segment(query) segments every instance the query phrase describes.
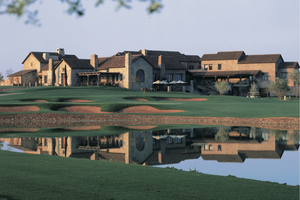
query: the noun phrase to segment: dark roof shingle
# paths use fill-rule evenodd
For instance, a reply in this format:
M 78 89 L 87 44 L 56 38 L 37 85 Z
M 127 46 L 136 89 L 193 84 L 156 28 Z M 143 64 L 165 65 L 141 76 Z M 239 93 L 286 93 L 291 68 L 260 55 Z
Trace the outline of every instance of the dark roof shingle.
M 299 66 L 298 62 L 282 62 L 278 67 L 279 69 L 286 68 L 295 68 L 296 69 L 297 68 L 298 70 Z
M 29 69 L 27 70 L 22 70 L 17 72 L 10 75 L 8 75 L 8 77 L 21 76 L 28 73 L 35 71 L 38 71 L 35 69 Z
M 202 61 L 217 60 L 239 60 L 241 56 L 245 55 L 244 51 L 229 51 L 227 52 L 219 52 L 216 54 L 204 54 L 200 60 Z
M 24 63 L 31 54 L 40 62 L 43 63 L 48 63 L 48 61 L 43 58 L 43 54 L 45 53 L 49 53 L 50 56 L 57 56 L 59 61 L 60 60 L 63 58 L 72 59 L 78 59 L 76 55 L 73 55 L 67 54 L 64 56 L 59 55 L 58 53 L 52 52 L 30 52 L 27 56 L 23 61 L 22 64 L 24 64 Z
M 276 63 L 280 57 L 283 60 L 280 54 L 266 54 L 264 55 L 246 55 L 242 56 L 238 63 L 239 64 L 244 64 L 261 63 Z

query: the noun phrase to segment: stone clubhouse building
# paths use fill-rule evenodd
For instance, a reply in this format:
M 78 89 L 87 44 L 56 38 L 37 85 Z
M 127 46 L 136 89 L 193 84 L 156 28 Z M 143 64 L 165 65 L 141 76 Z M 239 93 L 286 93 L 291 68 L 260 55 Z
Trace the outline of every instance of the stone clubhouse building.
M 66 54 L 63 48 L 59 48 L 54 52 L 30 52 L 23 61 L 23 70 L 15 73 L 8 76 L 12 85 L 21 85 L 32 86 L 37 85 L 52 86 L 97 86 L 101 85 L 114 86 L 136 90 L 145 89 L 150 90 L 154 87 L 153 82 L 160 80 L 164 80 L 170 83 L 175 83 L 179 81 L 186 82 L 187 84 L 186 88 L 191 92 L 199 94 L 218 94 L 214 86 L 215 81 L 219 81 L 225 79 L 230 82 L 231 88 L 228 94 L 239 96 L 246 96 L 252 83 L 256 82 L 260 87 L 261 96 L 263 93 L 263 82 L 274 81 L 276 77 L 288 80 L 288 73 L 295 69 L 299 69 L 299 62 L 285 62 L 280 54 L 252 55 L 247 55 L 242 51 L 237 51 L 219 52 L 215 54 L 204 54 L 201 58 L 196 55 L 186 55 L 176 51 L 159 51 L 151 50 L 127 51 L 119 52 L 109 57 L 99 57 L 95 54 L 91 55 L 90 59 L 79 59 L 76 55 Z M 289 80 L 289 86 L 294 87 L 293 81 Z

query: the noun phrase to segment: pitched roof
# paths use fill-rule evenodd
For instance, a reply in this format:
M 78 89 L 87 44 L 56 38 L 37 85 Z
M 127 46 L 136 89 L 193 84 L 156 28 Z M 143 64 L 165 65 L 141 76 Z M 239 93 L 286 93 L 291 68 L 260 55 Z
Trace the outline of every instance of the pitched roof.
M 221 77 L 233 76 L 246 75 L 256 75 L 261 71 L 259 70 L 252 70 L 234 71 L 212 71 L 194 70 L 189 71 L 194 75 L 192 76 L 197 76 L 212 77 L 216 77 L 214 76 Z
M 68 64 L 70 68 L 75 69 L 94 69 L 94 67 L 90 64 L 90 60 L 88 59 L 71 59 L 63 58 L 55 67 L 56 69 L 58 65 L 64 61 Z
M 163 51 L 151 50 L 147 50 L 147 56 L 159 56 L 161 55 L 166 56 L 170 56 L 175 57 L 180 61 L 184 61 L 182 62 L 189 61 L 189 59 L 187 59 L 185 55 L 180 53 L 181 52 L 175 51 Z M 141 50 L 140 51 L 141 53 Z
M 236 60 L 240 59 L 241 56 L 245 55 L 244 51 L 229 51 L 225 52 L 219 52 L 216 54 L 204 54 L 200 60 L 202 61 L 217 60 Z
M 40 62 L 43 63 L 48 63 L 48 61 L 43 58 L 43 54 L 45 53 L 49 53 L 50 56 L 57 56 L 59 60 L 63 58 L 74 59 L 78 59 L 76 55 L 73 55 L 67 54 L 64 56 L 62 56 L 55 52 L 30 52 L 27 56 L 23 61 L 22 64 L 24 64 L 24 63 L 31 54 Z
M 279 66 L 278 67 L 279 69 L 286 68 L 293 68 L 298 69 L 299 67 L 299 66 L 298 62 L 281 62 Z
M 186 68 L 176 57 L 170 56 L 164 56 L 165 62 L 165 67 L 166 69 L 170 69 L 185 70 Z M 160 68 L 158 64 L 158 56 L 145 56 L 145 57 L 154 67 L 155 68 L 161 69 Z
M 101 58 L 97 60 L 100 61 L 102 61 L 101 63 L 99 62 L 99 64 L 97 70 L 104 70 L 110 68 L 124 68 L 125 66 L 125 55 L 115 55 L 111 57 Z M 140 58 L 144 59 L 146 61 L 151 65 L 153 64 L 147 60 L 143 55 L 139 54 L 134 54 L 136 55 L 132 55 L 132 61 L 133 63 L 137 61 Z
M 240 163 L 244 162 L 245 158 L 241 155 L 240 154 L 234 155 L 230 155 L 226 154 L 228 155 L 223 154 L 225 155 L 211 154 L 201 154 L 202 159 L 205 160 L 217 160 L 219 162 L 236 162 Z
M 8 75 L 8 77 L 21 76 L 28 73 L 35 71 L 38 71 L 35 69 L 29 69 L 27 70 L 22 70 L 17 72 L 10 75 Z
M 280 54 L 266 54 L 264 55 L 246 55 L 242 56 L 238 63 L 239 64 L 244 64 L 261 63 L 273 63 L 277 62 L 280 57 L 283 60 Z
M 197 55 L 185 55 L 188 60 L 192 62 L 200 62 L 200 57 Z
M 44 66 L 41 70 L 41 71 L 48 70 L 49 70 L 49 62 L 48 64 Z M 54 67 L 59 63 L 61 62 L 59 61 L 54 61 L 53 63 Z

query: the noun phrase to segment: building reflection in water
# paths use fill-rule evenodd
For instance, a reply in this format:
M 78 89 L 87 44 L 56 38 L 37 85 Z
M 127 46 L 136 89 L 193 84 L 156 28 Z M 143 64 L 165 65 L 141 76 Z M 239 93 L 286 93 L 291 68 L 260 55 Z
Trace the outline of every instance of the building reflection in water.
M 216 160 L 219 162 L 243 162 L 248 158 L 256 159 L 261 158 L 280 159 L 285 150 L 292 151 L 297 151 L 299 147 L 299 131 L 278 130 L 250 127 L 212 127 L 208 128 L 176 129 L 170 129 L 155 131 L 141 131 L 127 132 L 119 135 L 99 136 L 89 136 L 50 138 L 28 138 L 24 137 L 3 139 L 0 140 L 8 142 L 10 146 L 17 148 L 24 151 L 24 153 L 43 154 L 67 157 L 83 158 L 97 160 L 102 160 L 126 163 L 133 163 L 145 165 L 175 164 L 187 159 L 197 159 L 201 156 L 205 160 Z

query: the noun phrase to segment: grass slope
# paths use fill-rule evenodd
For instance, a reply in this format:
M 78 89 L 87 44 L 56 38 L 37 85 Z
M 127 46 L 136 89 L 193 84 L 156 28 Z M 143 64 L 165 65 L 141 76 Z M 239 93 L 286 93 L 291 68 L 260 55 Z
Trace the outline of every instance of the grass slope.
M 281 101 L 274 97 L 272 98 L 252 99 L 243 97 L 225 96 L 200 96 L 200 97 L 208 99 L 205 101 L 196 102 L 174 101 L 158 101 L 152 97 L 196 98 L 200 95 L 194 95 L 189 93 L 175 92 L 146 92 L 144 97 L 150 101 L 137 101 L 125 99 L 126 98 L 134 97 L 143 98 L 143 92 L 110 87 L 34 87 L 25 89 L 5 92 L 6 94 L 15 93 L 22 93 L 18 94 L 0 96 L 0 106 L 27 105 L 35 105 L 41 108 L 39 112 L 64 113 L 56 111 L 59 107 L 74 105 L 87 105 L 100 106 L 102 111 L 114 112 L 126 107 L 137 105 L 148 105 L 160 109 L 168 109 L 185 110 L 185 112 L 175 113 L 170 113 L 158 114 L 160 115 L 202 117 L 228 117 L 251 118 L 280 117 L 299 117 L 299 99 L 294 98 L 292 101 Z M 78 99 L 93 100 L 93 103 L 67 103 L 62 101 L 66 99 Z M 28 99 L 26 100 L 39 99 L 47 100 L 47 103 L 38 103 L 22 101 Z
M 264 199 L 262 200 L 273 199 L 299 199 L 299 187 L 295 186 L 281 185 L 276 183 L 257 181 L 233 177 L 228 177 L 209 175 L 199 173 L 174 170 L 135 165 L 130 165 L 105 161 L 94 161 L 82 159 L 66 158 L 54 156 L 22 154 L 18 153 L 4 151 L 0 151 L 0 158 L 6 162 L 0 162 L 0 199 L 90 199 L 241 199 L 245 200 L 250 199 Z

